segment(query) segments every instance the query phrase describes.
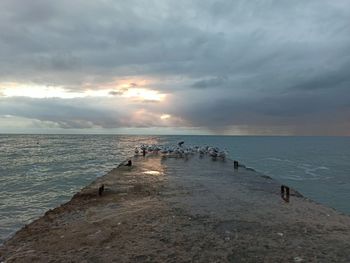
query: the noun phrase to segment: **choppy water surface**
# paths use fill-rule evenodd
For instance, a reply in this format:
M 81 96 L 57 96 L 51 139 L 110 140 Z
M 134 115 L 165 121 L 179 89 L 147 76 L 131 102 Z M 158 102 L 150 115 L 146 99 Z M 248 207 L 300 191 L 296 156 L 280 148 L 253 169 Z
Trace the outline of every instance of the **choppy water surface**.
M 171 144 L 184 139 L 186 144 L 212 145 L 228 149 L 231 157 L 239 160 L 245 164 L 284 183 L 296 188 L 306 196 L 346 213 L 350 214 L 350 138 L 342 137 L 257 137 L 201 136 L 137 136 L 103 135 L 0 135 L 0 243 L 13 232 L 41 215 L 47 210 L 69 200 L 73 194 L 99 176 L 103 175 L 133 153 L 135 147 L 143 143 L 154 144 Z

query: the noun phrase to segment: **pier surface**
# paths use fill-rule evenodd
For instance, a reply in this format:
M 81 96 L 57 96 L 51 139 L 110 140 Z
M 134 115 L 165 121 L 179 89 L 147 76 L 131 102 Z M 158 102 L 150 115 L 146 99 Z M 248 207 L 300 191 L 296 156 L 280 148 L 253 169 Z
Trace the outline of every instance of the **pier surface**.
M 132 158 L 132 167 L 122 166 L 113 170 L 83 189 L 73 197 L 71 201 L 53 210 L 48 211 L 45 215 L 22 229 L 0 247 L 0 261 L 9 262 L 328 262 L 350 262 L 350 217 L 307 199 L 292 190 L 289 204 L 280 198 L 280 184 L 274 180 L 243 167 L 235 171 L 233 161 L 213 161 L 207 157 L 193 156 L 187 160 L 178 158 L 162 158 L 158 156 Z M 98 195 L 98 189 L 103 183 L 105 188 L 101 196 Z

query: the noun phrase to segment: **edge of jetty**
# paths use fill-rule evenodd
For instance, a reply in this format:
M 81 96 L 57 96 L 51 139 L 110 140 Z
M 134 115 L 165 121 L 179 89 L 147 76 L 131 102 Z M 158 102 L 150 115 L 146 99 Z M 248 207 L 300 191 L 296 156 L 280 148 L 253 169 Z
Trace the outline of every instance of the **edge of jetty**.
M 281 188 L 281 184 L 267 176 L 262 175 L 229 159 L 215 161 L 205 156 L 201 158 L 197 155 L 189 158 L 166 158 L 152 155 L 145 157 L 133 157 L 131 166 L 121 165 L 96 180 L 73 196 L 70 201 L 52 210 L 47 211 L 43 216 L 21 229 L 0 247 L 0 261 L 9 262 L 350 262 L 350 217 L 306 198 L 294 190 L 287 187 Z

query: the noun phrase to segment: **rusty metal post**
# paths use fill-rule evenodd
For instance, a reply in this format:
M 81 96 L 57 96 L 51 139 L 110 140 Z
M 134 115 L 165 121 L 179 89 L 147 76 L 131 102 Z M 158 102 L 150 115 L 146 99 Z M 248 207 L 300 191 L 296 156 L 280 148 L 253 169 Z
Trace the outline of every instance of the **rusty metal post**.
M 104 184 L 103 184 L 99 187 L 98 192 L 99 196 L 102 196 L 102 194 L 104 190 Z
M 286 197 L 285 201 L 288 202 L 289 202 L 290 195 L 290 191 L 289 187 L 286 187 Z
M 285 202 L 289 202 L 290 196 L 290 188 L 284 185 L 281 185 L 281 197 Z
M 239 166 L 238 160 L 237 162 L 235 159 L 234 164 L 234 169 L 236 169 L 237 170 Z

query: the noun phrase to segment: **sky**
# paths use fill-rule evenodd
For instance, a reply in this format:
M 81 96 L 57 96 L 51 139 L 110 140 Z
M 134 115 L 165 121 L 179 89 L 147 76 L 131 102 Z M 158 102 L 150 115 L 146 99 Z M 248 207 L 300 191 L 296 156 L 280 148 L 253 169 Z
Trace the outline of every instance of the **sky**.
M 74 0 L 49 1 L 45 0 L 0 0 L 0 133 L 112 133 L 135 134 L 207 134 L 230 135 L 350 135 L 350 0 L 234 0 L 211 1 L 207 0 L 165 0 L 159 1 L 123 0 Z

